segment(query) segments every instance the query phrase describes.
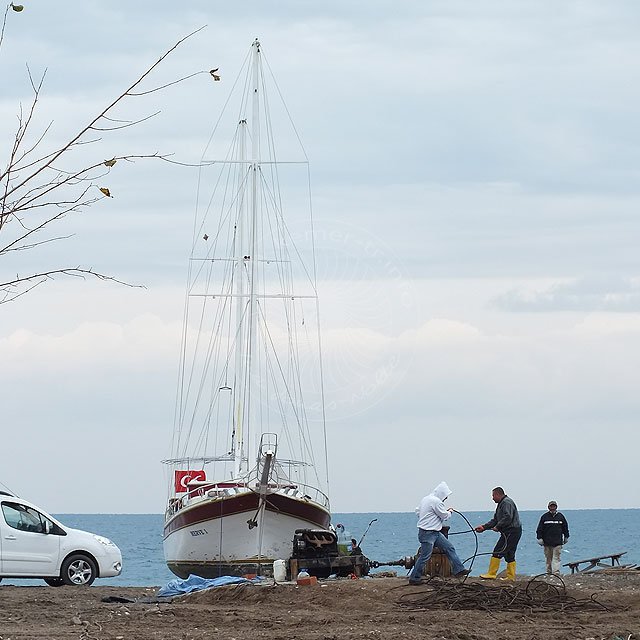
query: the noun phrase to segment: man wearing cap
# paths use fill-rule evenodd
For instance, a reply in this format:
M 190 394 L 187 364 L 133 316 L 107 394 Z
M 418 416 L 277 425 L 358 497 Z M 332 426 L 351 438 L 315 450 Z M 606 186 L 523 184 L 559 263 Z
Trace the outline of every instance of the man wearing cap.
M 564 515 L 557 510 L 557 504 L 555 500 L 551 500 L 548 504 L 548 511 L 542 515 L 536 530 L 536 535 L 538 543 L 543 546 L 546 562 L 546 573 L 560 574 L 562 545 L 568 541 L 569 535 L 569 530 L 567 521 Z

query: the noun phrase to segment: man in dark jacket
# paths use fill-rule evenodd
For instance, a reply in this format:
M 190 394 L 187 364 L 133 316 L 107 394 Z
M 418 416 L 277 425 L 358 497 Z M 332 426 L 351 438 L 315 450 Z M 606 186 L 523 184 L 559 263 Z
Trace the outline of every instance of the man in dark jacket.
M 507 496 L 502 487 L 495 487 L 492 492 L 492 499 L 497 505 L 493 518 L 485 524 L 475 527 L 475 531 L 480 532 L 491 529 L 500 533 L 500 537 L 494 548 L 487 573 L 480 575 L 481 578 L 496 579 L 500 565 L 500 560 L 503 556 L 507 564 L 505 579 L 514 581 L 516 576 L 516 568 L 515 555 L 518 543 L 522 534 L 522 529 L 517 508 L 513 500 Z
M 557 510 L 557 503 L 553 500 L 548 503 L 548 511 L 542 515 L 536 530 L 536 536 L 539 544 L 543 546 L 546 563 L 546 570 L 547 574 L 560 574 L 561 555 L 562 545 L 566 543 L 569 537 L 569 530 L 567 521 L 564 515 Z

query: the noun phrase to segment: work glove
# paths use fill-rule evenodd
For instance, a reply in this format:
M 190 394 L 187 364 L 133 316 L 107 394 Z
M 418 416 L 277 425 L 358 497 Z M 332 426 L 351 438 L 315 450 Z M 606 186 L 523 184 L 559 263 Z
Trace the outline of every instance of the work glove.
M 544 543 L 543 539 L 537 539 L 538 544 L 542 546 L 544 545 Z

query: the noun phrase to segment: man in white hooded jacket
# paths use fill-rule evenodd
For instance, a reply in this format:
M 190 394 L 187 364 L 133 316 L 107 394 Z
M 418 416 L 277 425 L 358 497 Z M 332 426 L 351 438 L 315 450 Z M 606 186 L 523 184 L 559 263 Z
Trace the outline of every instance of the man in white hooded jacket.
M 469 575 L 470 571 L 465 569 L 453 545 L 441 532 L 444 522 L 450 518 L 452 509 L 447 509 L 444 502 L 452 492 L 445 482 L 441 482 L 431 493 L 423 498 L 416 510 L 418 517 L 418 539 L 421 545 L 421 550 L 415 565 L 409 577 L 409 583 L 416 585 L 421 584 L 424 567 L 432 554 L 434 546 L 445 552 L 451 564 L 452 573 L 459 578 Z

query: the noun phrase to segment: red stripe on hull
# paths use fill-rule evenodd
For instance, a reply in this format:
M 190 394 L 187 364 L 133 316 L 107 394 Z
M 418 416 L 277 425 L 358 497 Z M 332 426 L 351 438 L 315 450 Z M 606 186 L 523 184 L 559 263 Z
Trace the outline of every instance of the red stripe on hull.
M 256 511 L 259 504 L 259 495 L 255 493 L 251 493 L 238 496 L 234 496 L 220 500 L 207 500 L 179 513 L 164 526 L 164 537 L 179 529 L 206 521 L 213 520 L 238 513 Z M 305 502 L 279 494 L 269 494 L 266 498 L 266 510 L 276 513 L 280 513 L 304 520 L 311 524 L 324 529 L 330 525 L 330 515 L 325 509 L 314 503 Z

